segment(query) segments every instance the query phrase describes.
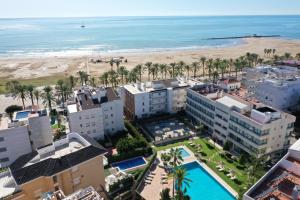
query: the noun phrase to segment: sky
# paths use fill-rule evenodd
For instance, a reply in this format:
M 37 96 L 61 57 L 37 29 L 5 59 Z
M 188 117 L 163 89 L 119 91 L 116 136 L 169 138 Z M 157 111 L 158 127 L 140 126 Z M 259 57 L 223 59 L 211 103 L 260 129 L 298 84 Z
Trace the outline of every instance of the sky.
M 300 14 L 300 0 L 0 0 L 0 18 L 14 18 L 37 17 L 68 17 L 117 16 L 164 16 L 175 15 L 179 16 L 184 15 L 283 15 Z

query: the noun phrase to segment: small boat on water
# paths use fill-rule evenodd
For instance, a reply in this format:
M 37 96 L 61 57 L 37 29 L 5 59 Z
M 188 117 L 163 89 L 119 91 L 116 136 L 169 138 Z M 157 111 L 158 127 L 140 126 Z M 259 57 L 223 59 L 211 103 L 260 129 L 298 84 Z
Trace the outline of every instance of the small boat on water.
M 81 28 L 85 28 L 85 25 L 81 25 Z

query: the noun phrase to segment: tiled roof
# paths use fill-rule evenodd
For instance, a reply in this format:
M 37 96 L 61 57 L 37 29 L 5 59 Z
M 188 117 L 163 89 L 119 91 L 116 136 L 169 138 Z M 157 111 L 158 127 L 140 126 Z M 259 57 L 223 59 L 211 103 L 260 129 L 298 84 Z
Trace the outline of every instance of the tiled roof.
M 81 134 L 91 145 L 79 150 L 61 157 L 59 158 L 49 158 L 41 161 L 37 163 L 26 166 L 26 164 L 38 154 L 36 151 L 22 156 L 17 159 L 10 167 L 13 176 L 17 184 L 20 185 L 32 180 L 38 178 L 42 176 L 52 176 L 62 171 L 70 168 L 76 165 L 93 158 L 105 153 L 107 151 L 103 147 L 84 134 Z

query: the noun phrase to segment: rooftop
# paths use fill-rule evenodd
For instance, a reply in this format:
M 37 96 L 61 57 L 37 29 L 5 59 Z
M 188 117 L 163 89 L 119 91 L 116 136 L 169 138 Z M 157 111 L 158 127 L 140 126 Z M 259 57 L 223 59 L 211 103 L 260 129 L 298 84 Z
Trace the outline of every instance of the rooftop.
M 94 188 L 90 186 L 91 187 L 89 187 L 82 189 L 79 190 L 64 198 L 62 199 L 65 200 L 104 200 L 104 198 L 103 198 L 96 192 Z
M 71 113 L 77 112 L 83 110 L 91 109 L 100 107 L 102 103 L 104 103 L 120 99 L 119 95 L 114 89 L 110 87 L 106 88 L 100 88 L 96 89 L 87 87 L 82 87 L 82 88 L 74 92 L 75 97 L 75 101 L 74 103 L 70 103 L 67 107 L 68 108 L 68 112 Z
M 51 176 L 64 170 L 72 167 L 80 163 L 105 153 L 107 151 L 96 142 L 88 136 L 84 134 L 70 133 L 66 137 L 51 144 L 43 147 L 31 153 L 23 155 L 16 160 L 10 167 L 13 176 L 18 185 L 25 183 L 33 179 L 37 178 L 41 176 Z
M 143 83 L 129 84 L 124 86 L 124 88 L 128 91 L 133 94 L 137 94 L 142 93 L 157 91 L 169 88 L 177 89 L 176 88 L 188 87 L 190 81 L 183 78 L 175 78 L 173 79 L 160 80 L 149 82 Z
M 237 108 L 242 110 L 248 107 L 249 106 L 241 101 L 239 101 L 233 98 L 228 96 L 224 96 L 224 97 L 217 99 L 216 101 L 230 108 L 234 107 L 238 107 Z
M 300 139 L 295 144 L 291 146 L 287 154 L 258 181 L 245 195 L 255 200 L 268 200 L 272 199 L 279 200 L 288 200 L 299 199 L 300 195 L 300 159 L 299 161 L 300 155 Z

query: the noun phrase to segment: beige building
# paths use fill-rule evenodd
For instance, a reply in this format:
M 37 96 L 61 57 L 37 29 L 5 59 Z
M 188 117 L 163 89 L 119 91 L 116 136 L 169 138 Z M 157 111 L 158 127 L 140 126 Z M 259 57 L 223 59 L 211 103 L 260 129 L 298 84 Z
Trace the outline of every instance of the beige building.
M 22 156 L 15 161 L 10 167 L 10 173 L 0 179 L 0 191 L 0 197 L 8 197 L 8 199 L 17 199 L 28 200 L 39 199 L 46 193 L 52 193 L 61 190 L 66 196 L 78 190 L 91 186 L 98 192 L 103 192 L 105 187 L 105 181 L 103 163 L 103 154 L 107 151 L 86 134 L 69 133 L 66 138 L 56 141 L 52 144 L 41 148 L 31 153 Z
M 231 93 L 226 93 L 218 86 L 210 84 L 204 84 L 188 89 L 186 111 L 189 117 L 196 122 L 199 122 L 207 126 L 209 132 L 214 139 L 223 145 L 228 141 L 231 146 L 233 151 L 237 153 L 245 152 L 249 154 L 258 156 L 267 155 L 281 155 L 282 151 L 287 150 L 290 145 L 295 141 L 291 134 L 293 130 L 296 118 L 289 114 L 270 107 L 258 102 L 257 100 L 247 97 L 247 92 L 241 89 Z

